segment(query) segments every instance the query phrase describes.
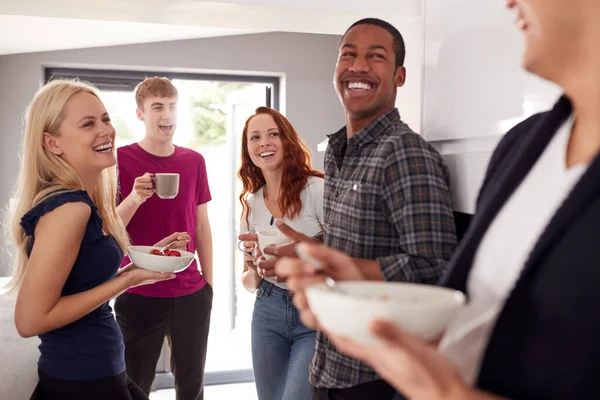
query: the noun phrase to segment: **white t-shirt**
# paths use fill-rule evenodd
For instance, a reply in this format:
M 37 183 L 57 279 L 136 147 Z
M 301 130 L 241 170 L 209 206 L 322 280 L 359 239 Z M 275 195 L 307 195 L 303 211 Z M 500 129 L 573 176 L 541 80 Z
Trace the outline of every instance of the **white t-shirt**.
M 295 230 L 308 236 L 314 236 L 322 231 L 323 217 L 323 202 L 324 180 L 321 178 L 310 176 L 308 180 L 307 184 L 300 194 L 300 198 L 302 206 L 299 216 L 292 219 L 286 217 L 282 218 L 285 223 Z M 263 188 L 261 188 L 256 192 L 248 197 L 250 208 L 248 219 L 249 225 L 247 227 L 245 218 L 242 218 L 240 233 L 249 232 L 253 233 L 272 228 L 276 228 L 273 217 L 267 207 L 264 199 Z M 268 281 L 282 288 L 286 288 L 286 284 L 278 282 L 275 278 L 264 278 Z
M 567 169 L 565 162 L 567 147 L 573 125 L 573 119 L 569 118 L 558 131 L 532 169 L 499 212 L 484 236 L 474 258 L 474 263 L 467 282 L 467 290 L 469 301 L 466 307 L 449 326 L 439 346 L 440 351 L 452 361 L 468 384 L 475 384 L 481 365 L 483 356 L 496 321 L 526 262 L 536 243 L 553 216 L 586 170 L 588 165 L 577 165 Z

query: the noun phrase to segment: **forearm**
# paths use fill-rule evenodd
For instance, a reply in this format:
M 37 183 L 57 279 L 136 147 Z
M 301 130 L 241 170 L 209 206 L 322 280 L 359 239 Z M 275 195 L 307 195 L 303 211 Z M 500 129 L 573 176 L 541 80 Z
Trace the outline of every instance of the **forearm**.
M 249 268 L 245 267 L 245 269 L 242 274 L 242 284 L 246 290 L 252 293 L 256 292 L 256 291 L 263 279 L 257 272 Z
M 377 261 L 384 279 L 387 281 L 399 281 L 417 283 L 436 284 L 443 273 L 446 262 L 442 259 L 438 257 L 428 257 L 410 254 L 401 253 L 384 257 L 379 257 Z
M 123 222 L 125 226 L 127 226 L 135 214 L 140 205 L 133 200 L 131 196 L 128 196 L 117 206 L 116 211 L 119 216 Z
M 200 230 L 199 229 L 197 233 L 196 246 L 202 274 L 207 282 L 213 287 L 213 258 L 212 235 L 210 228 L 208 228 Z
M 375 260 L 371 260 L 358 258 L 352 258 L 366 280 L 379 281 L 383 281 L 384 279 L 379 263 Z
M 31 315 L 17 327 L 22 335 L 27 337 L 39 335 L 68 325 L 82 318 L 94 310 L 107 301 L 117 296 L 126 290 L 129 286 L 127 279 L 125 275 L 120 275 L 109 281 L 90 290 L 72 295 L 60 297 L 58 301 L 48 312 L 41 315 Z
M 366 280 L 377 281 L 401 281 L 423 283 L 433 283 L 437 281 L 443 272 L 444 261 L 433 258 L 429 259 L 424 257 L 412 256 L 405 254 L 399 254 L 381 258 L 383 265 L 377 260 L 372 260 L 357 258 L 352 258 Z

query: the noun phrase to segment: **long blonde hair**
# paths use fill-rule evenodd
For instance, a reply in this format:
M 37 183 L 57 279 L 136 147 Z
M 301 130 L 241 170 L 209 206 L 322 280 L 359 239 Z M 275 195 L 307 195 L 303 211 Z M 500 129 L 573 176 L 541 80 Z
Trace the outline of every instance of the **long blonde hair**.
M 43 144 L 44 131 L 53 136 L 60 136 L 60 128 L 65 118 L 64 110 L 71 97 L 79 92 L 86 92 L 100 98 L 96 88 L 87 83 L 71 80 L 53 80 L 41 88 L 36 94 L 27 111 L 25 131 L 22 144 L 22 164 L 13 197 L 17 202 L 14 212 L 9 215 L 8 230 L 14 246 L 15 255 L 13 276 L 7 287 L 10 294 L 18 292 L 23 280 L 28 259 L 27 248 L 28 239 L 20 223 L 24 214 L 58 190 L 85 190 L 81 177 L 69 164 L 46 149 Z M 116 212 L 117 172 L 116 166 L 102 170 L 91 197 L 98 207 L 98 211 L 103 221 L 103 230 L 114 237 L 125 253 L 129 245 L 129 239 L 124 224 Z

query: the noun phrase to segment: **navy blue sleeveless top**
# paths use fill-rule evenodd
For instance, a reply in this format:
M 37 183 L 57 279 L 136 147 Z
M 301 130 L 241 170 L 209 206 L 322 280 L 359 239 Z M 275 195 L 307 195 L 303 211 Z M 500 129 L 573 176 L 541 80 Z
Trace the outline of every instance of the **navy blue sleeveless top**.
M 41 353 L 38 366 L 43 372 L 55 378 L 76 381 L 98 379 L 119 374 L 125 371 L 124 348 L 123 339 L 108 301 L 82 318 L 64 327 L 39 335 L 41 342 L 39 349 Z M 62 297 L 89 290 L 114 278 L 123 258 L 123 253 L 114 238 L 103 233 L 102 222 L 97 207 L 85 191 L 69 191 L 53 195 L 37 205 L 24 215 L 20 223 L 29 239 L 28 255 L 35 244 L 34 231 L 40 217 L 66 203 L 73 202 L 83 202 L 89 205 L 92 210 L 77 258 L 61 292 Z

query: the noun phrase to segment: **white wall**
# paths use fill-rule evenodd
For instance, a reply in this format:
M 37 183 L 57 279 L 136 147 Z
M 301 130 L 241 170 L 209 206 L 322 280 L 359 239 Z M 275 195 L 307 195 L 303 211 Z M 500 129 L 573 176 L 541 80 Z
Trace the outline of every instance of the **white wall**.
M 18 155 L 22 129 L 22 114 L 43 80 L 43 66 L 78 66 L 95 68 L 196 71 L 208 70 L 212 71 L 223 70 L 234 73 L 270 72 L 285 75 L 283 103 L 286 107 L 286 114 L 298 131 L 307 141 L 313 152 L 315 168 L 323 169 L 323 153 L 317 153 L 317 145 L 326 135 L 339 129 L 344 123 L 343 111 L 333 88 L 332 80 L 340 37 L 331 35 L 296 34 L 288 33 L 260 34 L 122 46 L 4 56 L 0 56 L 0 141 L 2 174 L 0 178 L 0 207 L 4 207 L 7 203 L 18 172 L 19 164 Z M 0 267 L 0 274 L 7 261 L 3 258 Z M 0 257 L 6 256 L 3 251 Z
M 440 150 L 450 167 L 453 180 L 452 189 L 454 208 L 460 211 L 472 213 L 479 188 L 490 156 L 499 139 L 508 129 L 531 114 L 551 107 L 559 94 L 557 88 L 522 71 L 520 61 L 523 44 L 519 33 L 512 23 L 513 15 L 505 9 L 503 1 L 461 0 L 426 0 L 424 22 L 424 76 L 422 122 L 422 135 Z
M 408 24 L 396 25 L 404 38 L 406 49 L 406 57 L 405 61 L 406 75 L 406 81 L 404 86 L 398 89 L 397 99 L 396 103 L 404 122 L 408 124 L 414 131 L 421 132 L 422 97 L 423 49 L 423 25 L 422 20 L 418 20 Z

